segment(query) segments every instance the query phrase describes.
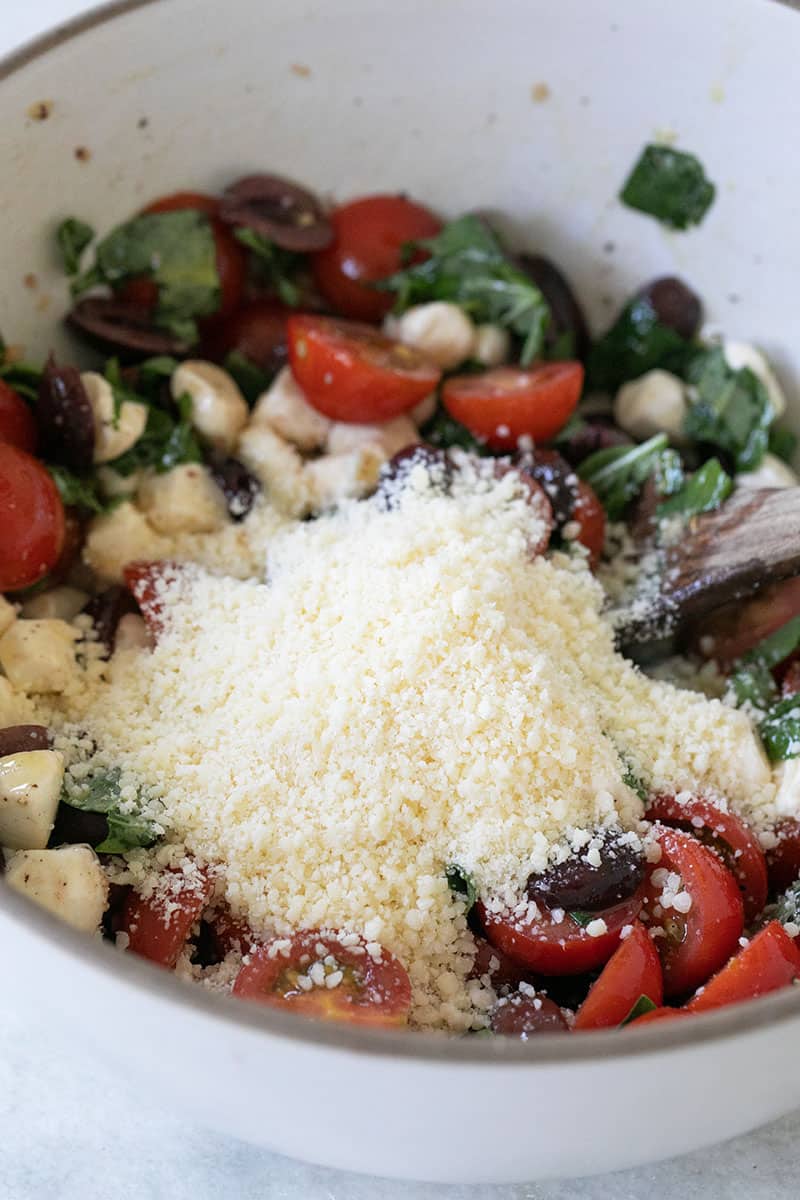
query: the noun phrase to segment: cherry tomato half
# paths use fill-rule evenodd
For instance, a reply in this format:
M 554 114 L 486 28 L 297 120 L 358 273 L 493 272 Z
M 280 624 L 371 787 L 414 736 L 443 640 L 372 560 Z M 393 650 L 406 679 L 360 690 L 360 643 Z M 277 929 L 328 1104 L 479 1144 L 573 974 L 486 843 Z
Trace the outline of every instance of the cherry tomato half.
M 647 895 L 641 919 L 651 927 L 663 929 L 665 934 L 654 938 L 663 967 L 665 995 L 669 997 L 689 993 L 710 977 L 736 950 L 744 925 L 743 903 L 737 882 L 714 852 L 682 830 L 665 827 L 655 827 L 662 854 L 659 864 L 651 870 L 647 885 Z M 685 914 L 672 908 L 665 911 L 659 906 L 664 884 L 657 872 L 662 869 L 681 876 L 682 888 L 690 896 L 691 906 Z
M 659 1007 L 663 999 L 663 979 L 659 955 L 646 929 L 637 921 L 629 935 L 622 940 L 591 989 L 576 1016 L 573 1030 L 582 1030 L 620 1026 L 641 996 L 646 996 Z
M 428 210 L 400 195 L 375 195 L 352 201 L 335 209 L 330 218 L 334 231 L 334 241 L 329 247 L 312 255 L 312 270 L 317 287 L 334 309 L 343 316 L 366 321 L 379 322 L 392 306 L 395 297 L 368 285 L 392 274 L 402 266 L 402 247 L 407 243 L 432 237 L 440 231 L 442 225 Z M 425 255 L 418 255 L 411 261 L 419 261 Z
M 796 695 L 800 692 L 800 656 L 795 652 L 781 667 L 779 678 L 782 697 L 788 697 Z
M 571 519 L 581 526 L 576 540 L 589 551 L 589 560 L 591 567 L 595 570 L 601 558 L 605 541 L 606 519 L 605 512 L 593 488 L 586 482 L 579 480 L 577 486 L 577 496 Z
M 767 900 L 767 868 L 764 855 L 757 837 L 741 818 L 731 812 L 724 812 L 703 797 L 693 797 L 683 802 L 671 795 L 661 795 L 652 800 L 644 817 L 648 820 L 683 829 L 716 852 L 738 883 L 743 898 L 745 922 L 749 923 L 762 912 Z
M 667 1006 L 663 1006 L 654 1009 L 636 1018 L 631 1024 L 637 1027 L 642 1024 L 660 1021 L 666 1019 L 686 1017 L 689 1014 L 685 1008 L 675 1008 Z
M 800 951 L 779 922 L 773 920 L 754 936 L 687 1004 L 686 1010 L 694 1013 L 709 1010 L 756 997 L 790 986 L 800 975 Z
M 161 966 L 174 967 L 194 925 L 200 918 L 213 893 L 213 882 L 205 871 L 195 871 L 188 875 L 176 870 L 167 870 L 151 895 L 145 897 L 134 891 L 127 896 L 123 910 L 122 929 L 128 936 L 128 950 Z
M 800 877 L 800 819 L 787 817 L 779 820 L 775 825 L 774 832 L 778 843 L 766 851 L 766 859 L 770 892 L 775 893 L 782 893 Z
M 125 566 L 123 572 L 125 583 L 139 607 L 146 624 L 156 640 L 164 628 L 163 607 L 163 586 L 175 578 L 180 569 L 179 564 L 170 561 L 152 562 L 136 561 Z
M 531 437 L 535 442 L 549 440 L 562 428 L 576 407 L 583 386 L 584 369 L 580 363 L 567 361 L 542 364 L 529 368 L 503 366 L 482 373 L 451 376 L 442 387 L 442 402 L 448 413 L 493 449 L 515 449 L 522 437 Z
M 236 351 L 268 374 L 276 371 L 286 363 L 288 358 L 287 335 L 287 322 L 288 310 L 274 300 L 260 299 L 247 303 L 224 319 L 214 321 L 213 325 L 204 330 L 203 341 L 203 353 L 216 362 L 222 362 L 228 353 Z
M 31 454 L 35 453 L 37 438 L 37 430 L 36 423 L 30 408 L 20 396 L 4 381 L 0 378 L 0 442 L 11 444 Z
M 0 592 L 18 590 L 34 584 L 51 570 L 59 559 L 65 538 L 65 515 L 60 495 L 54 481 L 44 466 L 30 454 L 14 445 L 0 442 Z
M 333 420 L 358 423 L 383 422 L 412 408 L 436 388 L 442 372 L 414 348 L 386 337 L 369 325 L 308 315 L 291 315 L 288 320 L 289 356 L 293 373 L 310 404 Z
M 406 1024 L 411 999 L 411 985 L 406 971 L 394 956 L 384 949 L 376 960 L 362 943 L 344 946 L 336 934 L 313 931 L 300 932 L 282 946 L 282 939 L 276 939 L 253 951 L 232 985 L 234 995 L 309 1016 L 372 1026 L 394 1026 Z

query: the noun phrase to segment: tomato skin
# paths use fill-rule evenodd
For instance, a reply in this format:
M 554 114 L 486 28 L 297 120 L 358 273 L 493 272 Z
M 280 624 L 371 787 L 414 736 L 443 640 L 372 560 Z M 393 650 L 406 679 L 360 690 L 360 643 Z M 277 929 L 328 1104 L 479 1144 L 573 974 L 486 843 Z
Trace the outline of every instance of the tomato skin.
M 494 1006 L 490 1014 L 490 1026 L 494 1034 L 527 1040 L 529 1036 L 545 1033 L 562 1032 L 569 1032 L 569 1027 L 561 1010 L 555 1002 L 544 996 L 534 997 L 517 993 L 512 996 L 501 998 Z
M 655 943 L 661 958 L 664 980 L 664 994 L 668 997 L 684 995 L 694 990 L 720 968 L 735 951 L 744 926 L 743 901 L 736 881 L 714 852 L 682 830 L 656 826 L 654 830 L 662 852 L 662 858 L 651 871 L 642 919 L 651 926 L 659 926 L 663 916 L 652 911 L 662 888 L 652 882 L 653 871 L 662 868 L 680 875 L 692 902 L 687 914 L 670 911 L 668 919 L 671 935 L 656 938 Z
M 766 905 L 768 888 L 766 860 L 757 837 L 746 823 L 734 813 L 725 813 L 703 797 L 693 797 L 683 803 L 671 795 L 661 795 L 652 800 L 644 818 L 684 830 L 708 844 L 700 834 L 705 830 L 713 848 L 735 877 L 742 893 L 745 920 L 748 924 L 761 913 Z
M 137 561 L 126 565 L 123 570 L 124 581 L 139 607 L 150 632 L 156 641 L 164 629 L 163 600 L 160 594 L 160 584 L 165 581 L 174 580 L 180 571 L 180 565 L 170 561 L 147 562 Z
M 168 896 L 157 890 L 152 896 L 144 897 L 132 890 L 125 900 L 122 919 L 122 929 L 128 936 L 128 950 L 158 965 L 169 968 L 174 967 L 194 925 L 200 918 L 213 893 L 213 881 L 206 872 L 200 871 L 188 876 L 177 870 L 170 870 L 164 873 L 169 883 Z
M 703 657 L 714 659 L 724 671 L 730 669 L 736 661 L 761 641 L 794 617 L 800 615 L 800 576 L 764 587 L 753 597 L 722 606 L 694 626 L 691 633 L 691 644 Z
M 619 1026 L 627 1017 L 642 994 L 659 1006 L 663 999 L 663 978 L 659 956 L 651 938 L 642 924 L 636 921 L 631 932 L 619 945 L 592 987 L 577 1014 L 573 1027 L 575 1031 Z
M 756 934 L 686 1005 L 686 1011 L 697 1013 L 743 1001 L 787 987 L 800 977 L 800 951 L 779 922 L 772 921 Z
M 287 335 L 287 318 L 290 311 L 274 300 L 259 298 L 240 307 L 227 318 L 217 320 L 203 332 L 203 352 L 214 361 L 222 362 L 228 353 L 236 351 L 266 372 L 272 372 L 285 364 L 288 358 Z
M 394 956 L 384 949 L 380 961 L 375 961 L 362 944 L 345 947 L 336 935 L 312 930 L 295 934 L 288 947 L 276 950 L 283 939 L 274 939 L 253 951 L 237 976 L 232 991 L 234 995 L 275 1007 L 292 1010 L 308 1016 L 371 1026 L 398 1026 L 406 1023 L 411 1000 L 411 984 L 406 971 Z M 345 971 L 345 977 L 336 987 L 314 986 L 305 991 L 297 981 L 298 975 L 305 975 L 310 965 L 321 961 L 323 955 L 316 949 L 320 944 L 336 961 L 336 968 Z
M 37 429 L 35 420 L 30 408 L 20 396 L 0 378 L 0 442 L 10 444 L 31 454 L 35 452 L 37 440 Z
M 774 831 L 778 841 L 776 846 L 766 851 L 766 858 L 770 891 L 774 893 L 782 893 L 794 883 L 800 875 L 800 820 L 792 817 L 784 817 L 776 823 Z
M 35 457 L 14 445 L 0 442 L 0 592 L 20 590 L 35 583 L 46 575 L 58 561 L 65 541 L 65 516 L 63 503 L 55 483 L 46 469 Z
M 549 440 L 562 428 L 575 409 L 583 387 L 584 367 L 578 362 L 565 361 L 541 364 L 530 368 L 503 366 L 482 373 L 452 376 L 445 381 L 442 390 L 442 402 L 448 413 L 494 450 L 516 449 L 520 438 L 529 437 L 536 442 Z
M 386 337 L 367 324 L 299 314 L 288 318 L 289 358 L 293 373 L 309 402 L 322 413 L 333 420 L 356 423 L 382 422 L 411 409 L 435 389 L 442 373 L 415 349 Z
M 641 890 L 627 900 L 611 908 L 591 914 L 593 918 L 604 918 L 608 931 L 597 937 L 592 936 L 566 913 L 563 920 L 556 925 L 543 905 L 539 905 L 540 916 L 526 924 L 488 913 L 482 903 L 478 903 L 478 915 L 485 929 L 488 940 L 516 963 L 541 974 L 557 976 L 582 974 L 606 963 L 619 945 L 621 928 L 636 921 L 641 906 L 643 894 Z
M 664 1006 L 652 1010 L 635 1019 L 631 1024 L 637 1027 L 642 1024 L 660 1021 L 666 1019 L 686 1017 L 689 1014 L 685 1008 L 676 1008 Z
M 605 542 L 606 519 L 605 512 L 593 488 L 583 480 L 578 480 L 577 496 L 571 519 L 581 525 L 580 532 L 576 540 L 589 551 L 589 560 L 592 570 L 596 569 L 601 558 Z
M 433 237 L 441 230 L 441 223 L 426 209 L 399 195 L 374 195 L 355 200 L 335 208 L 330 217 L 334 232 L 333 244 L 312 256 L 312 270 L 317 287 L 336 312 L 346 317 L 378 323 L 394 304 L 393 295 L 368 286 L 370 282 L 385 278 L 402 267 L 402 248 L 405 243 Z M 419 261 L 425 255 L 416 255 L 412 261 Z

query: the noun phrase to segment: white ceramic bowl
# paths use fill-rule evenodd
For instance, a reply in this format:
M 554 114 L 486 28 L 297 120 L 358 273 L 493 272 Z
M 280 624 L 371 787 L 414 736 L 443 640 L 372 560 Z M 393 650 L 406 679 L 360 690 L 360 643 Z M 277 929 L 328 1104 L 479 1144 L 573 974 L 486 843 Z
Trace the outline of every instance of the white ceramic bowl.
M 139 0 L 103 9 L 36 43 L 0 66 L 5 181 L 0 200 L 0 329 L 38 354 L 64 339 L 54 320 L 67 302 L 46 235 L 57 219 L 73 212 L 105 228 L 154 195 L 186 186 L 212 188 L 249 169 L 274 169 L 341 196 L 403 187 L 446 213 L 476 207 L 498 209 L 517 242 L 545 249 L 568 270 L 598 325 L 631 288 L 667 269 L 685 275 L 706 299 L 709 316 L 733 333 L 759 341 L 774 357 L 797 401 L 800 372 L 797 211 L 800 189 L 795 82 L 800 49 L 800 15 L 767 0 L 453 0 L 410 0 L 391 6 L 365 0 Z M 5 988 L 141 1083 L 143 1102 L 178 1102 L 215 1127 L 293 1155 L 375 1174 L 442 1180 L 516 1180 L 602 1171 L 664 1157 L 742 1132 L 800 1103 L 800 993 L 790 992 L 692 1020 L 612 1034 L 543 1037 L 528 1044 L 360 1031 L 314 1024 L 215 998 L 55 925 L 15 896 L 0 895 Z M 675 235 L 617 204 L 615 193 L 643 143 L 668 130 L 700 156 L 718 187 L 718 200 L 699 231 Z M 53 102 L 46 121 L 28 115 L 39 101 Z M 20 286 L 33 271 L 37 288 Z

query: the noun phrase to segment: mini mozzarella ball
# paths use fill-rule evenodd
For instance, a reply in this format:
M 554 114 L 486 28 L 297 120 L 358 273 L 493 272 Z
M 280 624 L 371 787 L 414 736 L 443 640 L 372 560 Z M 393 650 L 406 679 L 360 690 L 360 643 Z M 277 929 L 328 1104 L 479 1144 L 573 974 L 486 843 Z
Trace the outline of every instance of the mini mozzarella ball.
M 344 499 L 364 497 L 376 487 L 381 468 L 387 457 L 373 445 L 368 444 L 344 453 L 324 455 L 307 463 L 305 467 L 305 475 L 309 484 L 313 507 L 318 511 L 334 507 Z
M 736 486 L 754 489 L 785 488 L 800 485 L 800 479 L 788 464 L 773 454 L 767 452 L 756 470 L 741 473 L 736 476 Z
M 64 764 L 61 754 L 53 750 L 32 750 L 0 758 L 0 844 L 11 849 L 37 849 L 46 847 L 53 827 L 64 775 Z
M 437 395 L 433 391 L 406 414 L 418 429 L 427 423 L 434 417 L 437 407 Z
M 300 517 L 308 513 L 312 506 L 309 486 L 304 471 L 304 463 L 296 447 L 282 437 L 267 423 L 251 422 L 240 437 L 237 449 L 237 457 L 262 485 L 274 505 L 288 516 Z
M 126 613 L 121 618 L 117 626 L 114 641 L 114 653 L 135 649 L 150 649 L 153 643 L 151 635 L 143 618 L 135 613 Z
M 84 548 L 84 558 L 88 566 L 103 580 L 109 582 L 124 583 L 124 566 L 136 561 L 156 561 L 169 556 L 169 542 L 156 532 L 142 512 L 129 501 L 125 501 L 108 514 L 96 517 L 91 523 Z
M 324 445 L 331 421 L 310 405 L 290 369 L 287 365 L 279 371 L 269 388 L 257 400 L 250 421 L 255 424 L 267 424 L 281 437 L 303 451 L 311 452 L 319 449 Z
M 367 446 L 372 447 L 387 460 L 403 449 L 418 442 L 419 438 L 417 427 L 409 417 L 402 415 L 382 423 L 361 425 L 341 422 L 332 423 L 327 437 L 326 450 L 331 455 L 343 454 Z
M 31 702 L 27 696 L 15 690 L 8 679 L 0 674 L 0 728 L 7 728 L 15 725 L 31 723 L 33 714 Z
M 475 330 L 475 334 L 471 357 L 487 367 L 499 366 L 506 362 L 510 356 L 511 344 L 510 336 L 506 330 L 494 324 L 481 324 Z
M 795 816 L 800 808 L 800 758 L 791 758 L 780 763 L 773 769 L 773 779 L 776 787 L 775 806 L 777 814 Z
M 226 371 L 212 363 L 201 360 L 186 360 L 177 367 L 170 378 L 170 391 L 175 400 L 187 394 L 191 401 L 190 419 L 193 426 L 210 445 L 222 453 L 228 454 L 232 450 L 241 431 L 249 420 L 249 409 L 239 387 Z
M 71 845 L 53 849 L 29 850 L 19 852 L 12 857 L 7 866 L 5 878 L 8 885 L 69 925 L 83 932 L 91 933 L 97 930 L 106 908 L 108 899 L 108 882 L 97 855 L 89 846 Z
M 123 475 L 110 466 L 102 465 L 97 468 L 96 478 L 102 493 L 107 499 L 129 498 L 134 496 L 144 475 L 144 471 L 140 469 L 133 471 L 129 474 Z
M 779 418 L 785 413 L 787 405 L 783 390 L 765 355 L 754 345 L 743 342 L 725 339 L 723 343 L 723 353 L 727 364 L 733 371 L 748 367 L 763 384 L 768 395 L 775 419 Z
M 14 688 L 27 693 L 61 693 L 68 689 L 75 676 L 75 643 L 78 632 L 62 619 L 17 619 L 0 639 L 0 665 Z
M 1 637 L 17 618 L 17 609 L 6 598 L 0 595 L 0 635 Z
M 166 472 L 149 475 L 143 481 L 137 494 L 137 503 L 156 532 L 167 535 L 187 533 L 212 533 L 224 527 L 228 520 L 228 512 L 223 494 L 212 478 L 208 468 L 201 464 L 188 463 L 179 465 Z
M 684 385 L 680 379 L 670 373 L 660 369 L 654 369 L 635 380 L 623 385 L 617 393 L 614 402 L 614 416 L 616 423 L 636 440 L 643 441 L 657 434 L 666 433 L 676 444 L 684 440 L 684 422 L 689 407 Z
M 384 328 L 388 335 L 423 352 L 434 364 L 446 370 L 454 368 L 471 356 L 475 337 L 475 325 L 460 307 L 450 302 L 436 301 L 411 307 L 400 317 L 391 316 L 385 321 Z
M 20 615 L 26 619 L 59 619 L 70 622 L 82 611 L 89 599 L 89 594 L 83 590 L 67 585 L 63 585 L 38 594 L 24 603 Z
M 81 373 L 81 379 L 92 409 L 95 435 L 93 458 L 94 464 L 101 464 L 114 460 L 132 448 L 143 434 L 147 422 L 148 410 L 146 405 L 135 401 L 124 400 L 117 410 L 111 384 L 100 374 L 92 371 Z

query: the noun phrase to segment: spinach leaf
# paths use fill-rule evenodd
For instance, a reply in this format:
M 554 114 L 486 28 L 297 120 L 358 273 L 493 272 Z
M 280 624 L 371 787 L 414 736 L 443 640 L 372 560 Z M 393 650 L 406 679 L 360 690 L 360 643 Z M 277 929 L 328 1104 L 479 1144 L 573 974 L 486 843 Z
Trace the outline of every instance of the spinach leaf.
M 142 814 L 143 801 L 140 796 L 137 802 L 122 799 L 120 786 L 121 772 L 117 769 L 95 772 L 81 785 L 71 784 L 61 797 L 62 802 L 84 811 L 100 813 L 106 816 L 108 823 L 108 837 L 95 848 L 99 853 L 120 854 L 135 848 L 151 846 L 162 834 L 161 826 Z
M 771 761 L 783 760 L 800 756 L 800 695 L 793 695 L 780 700 L 770 708 L 759 726 L 760 735 L 766 752 Z
M 99 283 L 115 286 L 137 277 L 151 278 L 158 286 L 158 300 L 154 315 L 154 323 L 190 345 L 198 339 L 196 319 L 214 313 L 219 306 L 220 286 L 212 228 L 207 216 L 193 209 L 170 212 L 143 214 L 116 228 L 96 245 L 94 264 L 72 283 L 73 294 L 78 295 Z
M 269 282 L 281 301 L 288 307 L 299 307 L 302 303 L 302 290 L 292 277 L 304 260 L 303 255 L 283 249 L 260 233 L 248 228 L 239 228 L 234 231 L 236 239 L 255 254 L 265 271 Z
M 654 1010 L 658 1007 L 648 995 L 642 994 L 632 1007 L 626 1018 L 620 1024 L 620 1028 L 626 1026 L 638 1018 Z
M 685 230 L 701 221 L 713 202 L 716 190 L 714 184 L 706 177 L 702 164 L 694 155 L 665 146 L 651 143 L 645 147 L 629 175 L 620 194 L 620 199 L 628 206 L 655 217 L 664 224 L 678 230 Z
M 610 329 L 590 349 L 587 365 L 587 376 L 589 389 L 614 392 L 624 383 L 637 378 L 656 367 L 681 374 L 691 349 L 690 344 L 669 326 L 662 324 L 650 297 L 644 294 L 633 297 L 625 306 Z
M 773 418 L 773 410 L 765 386 L 747 366 L 735 371 L 728 366 L 721 346 L 696 351 L 687 365 L 686 380 L 695 388 L 695 399 L 688 410 L 683 429 L 692 440 L 713 445 L 728 455 L 738 471 L 753 470 L 759 465 L 768 447 L 769 428 Z
M 80 268 L 80 260 L 83 252 L 94 238 L 95 232 L 92 227 L 76 218 L 70 217 L 61 222 L 56 231 L 56 240 L 62 257 L 65 274 L 72 276 L 78 273 Z
M 263 392 L 267 390 L 271 382 L 272 377 L 239 351 L 233 350 L 224 358 L 223 367 L 238 385 L 248 404 L 252 406 Z
M 667 460 L 667 472 L 674 471 L 674 464 L 665 434 L 658 434 L 641 444 L 634 446 L 615 446 L 596 451 L 577 467 L 577 474 L 594 489 L 611 520 L 618 520 L 631 500 L 635 498 L 652 473 L 663 466 L 665 453 L 671 456 Z
M 733 487 L 733 481 L 722 467 L 718 459 L 712 457 L 701 467 L 672 495 L 658 506 L 655 514 L 660 518 L 680 515 L 686 517 L 718 508 L 731 492 Z
M 86 512 L 101 514 L 111 512 L 120 502 L 120 497 L 106 499 L 99 490 L 96 478 L 91 475 L 81 475 L 62 465 L 49 465 L 48 469 L 55 482 L 65 506 L 76 507 Z
M 120 474 L 127 476 L 142 468 L 151 468 L 159 473 L 163 473 L 180 464 L 202 462 L 203 458 L 201 448 L 190 421 L 191 399 L 186 394 L 177 401 L 178 415 L 176 419 L 163 409 L 150 404 L 144 433 L 131 449 L 108 465 Z
M 467 910 L 471 909 L 477 900 L 478 893 L 474 877 L 456 864 L 451 864 L 445 867 L 445 875 L 450 889 L 464 901 Z
M 792 431 L 786 429 L 773 427 L 769 429 L 768 442 L 768 451 L 784 461 L 791 464 L 797 448 L 798 438 Z
M 778 688 L 771 673 L 772 669 L 800 647 L 800 616 L 796 616 L 760 642 L 741 658 L 731 678 L 731 684 L 739 705 L 748 701 L 758 708 L 765 708 L 778 696 Z
M 419 248 L 430 255 L 424 261 L 410 265 L 375 285 L 380 289 L 396 293 L 395 312 L 402 312 L 410 306 L 436 300 L 449 301 L 459 305 L 479 323 L 494 323 L 506 328 L 522 340 L 520 362 L 526 366 L 540 353 L 550 318 L 549 308 L 540 288 L 509 259 L 494 232 L 477 216 L 468 214 L 446 224 L 437 236 L 409 245 L 406 258 Z

